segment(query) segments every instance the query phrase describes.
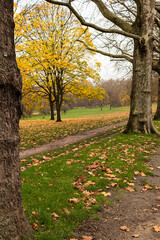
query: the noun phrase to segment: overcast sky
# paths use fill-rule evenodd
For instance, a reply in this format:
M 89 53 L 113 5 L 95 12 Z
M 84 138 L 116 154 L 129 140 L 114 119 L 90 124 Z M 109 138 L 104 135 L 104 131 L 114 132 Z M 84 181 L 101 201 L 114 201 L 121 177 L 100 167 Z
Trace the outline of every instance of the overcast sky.
M 112 78 L 113 79 L 118 79 L 122 78 L 125 74 L 125 71 L 121 70 L 117 70 L 117 67 L 115 66 L 115 62 L 110 60 L 110 58 L 106 56 L 100 55 L 102 54 L 96 54 L 95 59 L 100 62 L 101 62 L 101 69 L 100 73 L 101 77 L 103 80 L 107 80 Z M 39 1 L 33 0 L 25 0 L 25 4 L 30 3 L 38 2 Z M 20 0 L 22 3 L 23 5 L 24 1 L 22 0 Z

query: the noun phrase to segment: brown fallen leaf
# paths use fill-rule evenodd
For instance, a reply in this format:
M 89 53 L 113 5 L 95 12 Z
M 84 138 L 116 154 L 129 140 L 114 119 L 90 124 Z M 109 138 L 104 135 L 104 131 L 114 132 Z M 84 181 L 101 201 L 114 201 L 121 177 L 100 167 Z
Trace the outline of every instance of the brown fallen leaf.
M 95 185 L 95 182 L 89 181 L 88 181 L 83 185 L 86 187 L 88 187 L 90 185 Z
M 139 234 L 135 234 L 133 235 L 132 236 L 132 237 L 137 238 L 141 237 L 140 236 Z
M 52 213 L 51 215 L 53 219 L 53 220 L 58 221 L 59 215 L 55 213 Z
M 147 184 L 143 187 L 147 189 L 152 189 L 152 187 L 148 184 Z
M 111 193 L 107 192 L 109 193 L 103 192 L 100 193 L 102 194 L 106 197 L 107 196 L 111 196 Z
M 69 215 L 70 213 L 70 212 L 67 208 L 63 208 L 63 210 L 65 213 Z
M 132 183 L 128 183 L 129 186 L 134 186 L 136 184 Z
M 125 226 L 121 226 L 120 228 L 121 230 L 129 232 L 131 230 L 129 228 Z
M 117 186 L 117 183 L 112 183 L 110 184 L 112 187 Z
M 94 237 L 88 236 L 82 236 L 83 240 L 92 240 L 93 238 Z
M 70 198 L 69 201 L 73 203 L 78 203 L 80 200 L 77 198 Z
M 156 232 L 160 232 L 160 226 L 153 226 L 153 228 L 155 231 Z
M 158 195 L 157 200 L 160 201 L 160 196 L 159 197 Z
M 33 223 L 32 227 L 35 231 L 36 230 L 38 229 L 38 225 L 35 223 Z
M 135 190 L 131 187 L 128 187 L 125 189 L 131 192 L 134 192 Z

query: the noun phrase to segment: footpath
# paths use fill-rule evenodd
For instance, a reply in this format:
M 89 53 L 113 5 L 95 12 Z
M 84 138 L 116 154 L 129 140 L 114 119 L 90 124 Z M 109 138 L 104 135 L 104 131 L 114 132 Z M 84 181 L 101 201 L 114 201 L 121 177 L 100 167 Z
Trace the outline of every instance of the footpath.
M 122 126 L 126 125 L 127 121 L 122 121 L 124 122 L 119 122 L 112 125 L 107 126 L 91 130 L 83 131 L 85 132 L 80 132 L 77 134 L 70 136 L 68 136 L 62 139 L 57 140 L 54 142 L 53 142 L 39 146 L 39 147 L 22 150 L 20 152 L 20 159 L 21 159 L 35 155 L 49 151 L 51 151 L 68 146 L 82 141 L 99 135 L 107 131 L 115 129 Z
M 82 236 L 91 236 L 87 239 L 96 240 L 130 240 L 134 239 L 141 240 L 160 240 L 160 148 L 155 155 L 152 155 L 148 163 L 150 168 L 153 173 L 153 176 L 136 176 L 134 180 L 134 184 L 135 191 L 131 192 L 124 190 L 118 190 L 112 191 L 112 195 L 108 198 L 111 202 L 111 206 L 102 206 L 102 211 L 98 213 L 99 218 L 98 220 L 90 219 L 77 229 L 75 240 L 83 239 Z

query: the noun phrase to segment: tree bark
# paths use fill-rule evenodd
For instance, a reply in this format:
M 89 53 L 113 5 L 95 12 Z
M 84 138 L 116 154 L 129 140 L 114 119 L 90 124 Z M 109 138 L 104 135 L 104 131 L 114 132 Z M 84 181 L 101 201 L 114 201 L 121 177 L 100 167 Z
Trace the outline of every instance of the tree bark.
M 158 88 L 158 94 L 157 107 L 156 114 L 155 112 L 154 119 L 156 120 L 160 120 L 160 77 L 159 75 Z
M 135 32 L 141 36 L 141 40 L 134 39 L 134 48 L 133 71 L 132 87 L 131 98 L 131 106 L 129 120 L 126 128 L 126 132 L 137 132 L 148 133 L 152 132 L 152 116 L 151 93 L 151 89 L 152 67 L 153 41 L 152 37 L 153 29 L 154 18 L 155 0 L 141 0 L 139 4 L 137 12 L 137 18 L 133 27 Z
M 22 95 L 21 91 L 22 83 L 20 73 L 17 66 L 16 61 L 14 43 L 14 33 L 13 10 L 13 1 L 9 0 L 1 0 L 0 9 L 0 134 L 0 203 L 0 239 L 7 240 L 18 240 L 23 238 L 23 236 L 29 236 L 31 232 L 31 229 L 26 219 L 22 205 L 21 192 L 21 185 L 19 161 L 19 120 L 21 116 Z
M 50 109 L 51 115 L 51 120 L 55 120 L 54 113 L 54 103 L 51 98 L 51 96 L 49 96 Z
M 61 105 L 58 100 L 56 103 L 56 106 L 57 118 L 57 122 L 61 122 L 62 121 L 61 118 Z

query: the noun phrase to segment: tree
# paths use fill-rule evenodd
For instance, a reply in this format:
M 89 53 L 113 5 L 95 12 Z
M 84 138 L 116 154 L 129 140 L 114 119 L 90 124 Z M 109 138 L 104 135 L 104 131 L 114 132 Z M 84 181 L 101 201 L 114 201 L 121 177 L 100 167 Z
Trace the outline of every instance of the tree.
M 55 105 L 57 114 L 57 121 L 61 121 L 61 115 L 60 113 L 65 94 L 69 93 L 73 89 L 72 93 L 74 93 L 74 89 L 76 89 L 78 85 L 82 85 L 86 86 L 87 79 L 92 79 L 95 81 L 99 79 L 97 71 L 100 67 L 98 63 L 96 65 L 93 70 L 89 63 L 90 54 L 85 54 L 84 47 L 77 41 L 80 37 L 86 41 L 89 45 L 93 46 L 93 45 L 90 39 L 90 34 L 87 29 L 81 26 L 70 12 L 61 7 L 55 7 L 48 4 L 42 4 L 35 6 L 30 13 L 26 21 L 25 27 L 30 30 L 29 34 L 24 33 L 23 37 L 25 40 L 16 47 L 21 51 L 23 47 L 23 53 L 17 58 L 25 64 L 21 64 L 22 68 L 26 68 L 26 62 L 27 60 L 28 71 L 28 75 L 32 81 L 35 90 L 43 97 L 48 98 L 51 110 L 51 120 L 54 116 L 53 109 Z
M 96 0 L 91 0 L 86 3 L 92 3 L 98 10 L 104 18 L 104 27 L 102 27 L 102 20 L 100 25 L 92 22 L 88 22 L 84 16 L 80 12 L 76 4 L 77 0 L 68 1 L 64 1 L 46 0 L 51 3 L 65 6 L 69 8 L 75 15 L 83 25 L 90 27 L 100 32 L 107 33 L 115 33 L 120 34 L 124 36 L 132 38 L 134 41 L 134 48 L 133 71 L 132 85 L 131 98 L 131 104 L 129 120 L 126 128 L 126 132 L 140 132 L 149 133 L 153 131 L 156 131 L 153 125 L 152 119 L 151 102 L 151 88 L 152 64 L 153 42 L 153 28 L 154 22 L 155 0 L 136 0 L 132 3 L 136 9 L 136 15 L 135 13 L 133 24 L 129 23 L 126 17 L 121 16 L 121 11 L 119 15 L 115 14 L 113 10 L 118 7 L 121 1 L 117 1 L 115 6 L 110 8 L 109 4 L 112 5 L 108 1 Z M 113 24 L 114 28 L 106 28 L 106 20 Z M 130 3 L 131 2 L 125 3 L 129 10 Z M 86 1 L 83 1 L 82 5 Z
M 159 76 L 158 87 L 158 93 L 157 104 L 157 108 L 156 112 L 154 116 L 155 121 L 156 120 L 160 119 L 160 5 L 158 8 L 158 4 L 156 10 L 157 10 L 155 20 L 155 31 L 157 34 L 157 36 L 154 47 L 154 54 L 153 69 L 158 75 Z
M 19 161 L 19 136 L 18 132 L 19 126 L 19 120 L 21 116 L 22 111 L 21 107 L 21 95 L 22 97 L 21 89 L 22 85 L 21 78 L 16 62 L 15 54 L 14 39 L 13 5 L 13 1 L 9 0 L 2 0 L 0 6 L 0 14 L 1 18 L 0 23 L 0 40 L 1 44 L 0 59 L 0 109 L 1 113 L 0 116 L 1 120 L 0 129 L 1 134 L 0 141 L 0 147 L 1 151 L 0 158 L 0 238 L 9 240 L 10 239 L 22 239 L 22 236 L 28 236 L 31 232 L 31 230 L 25 216 L 22 204 L 21 193 L 21 185 Z

